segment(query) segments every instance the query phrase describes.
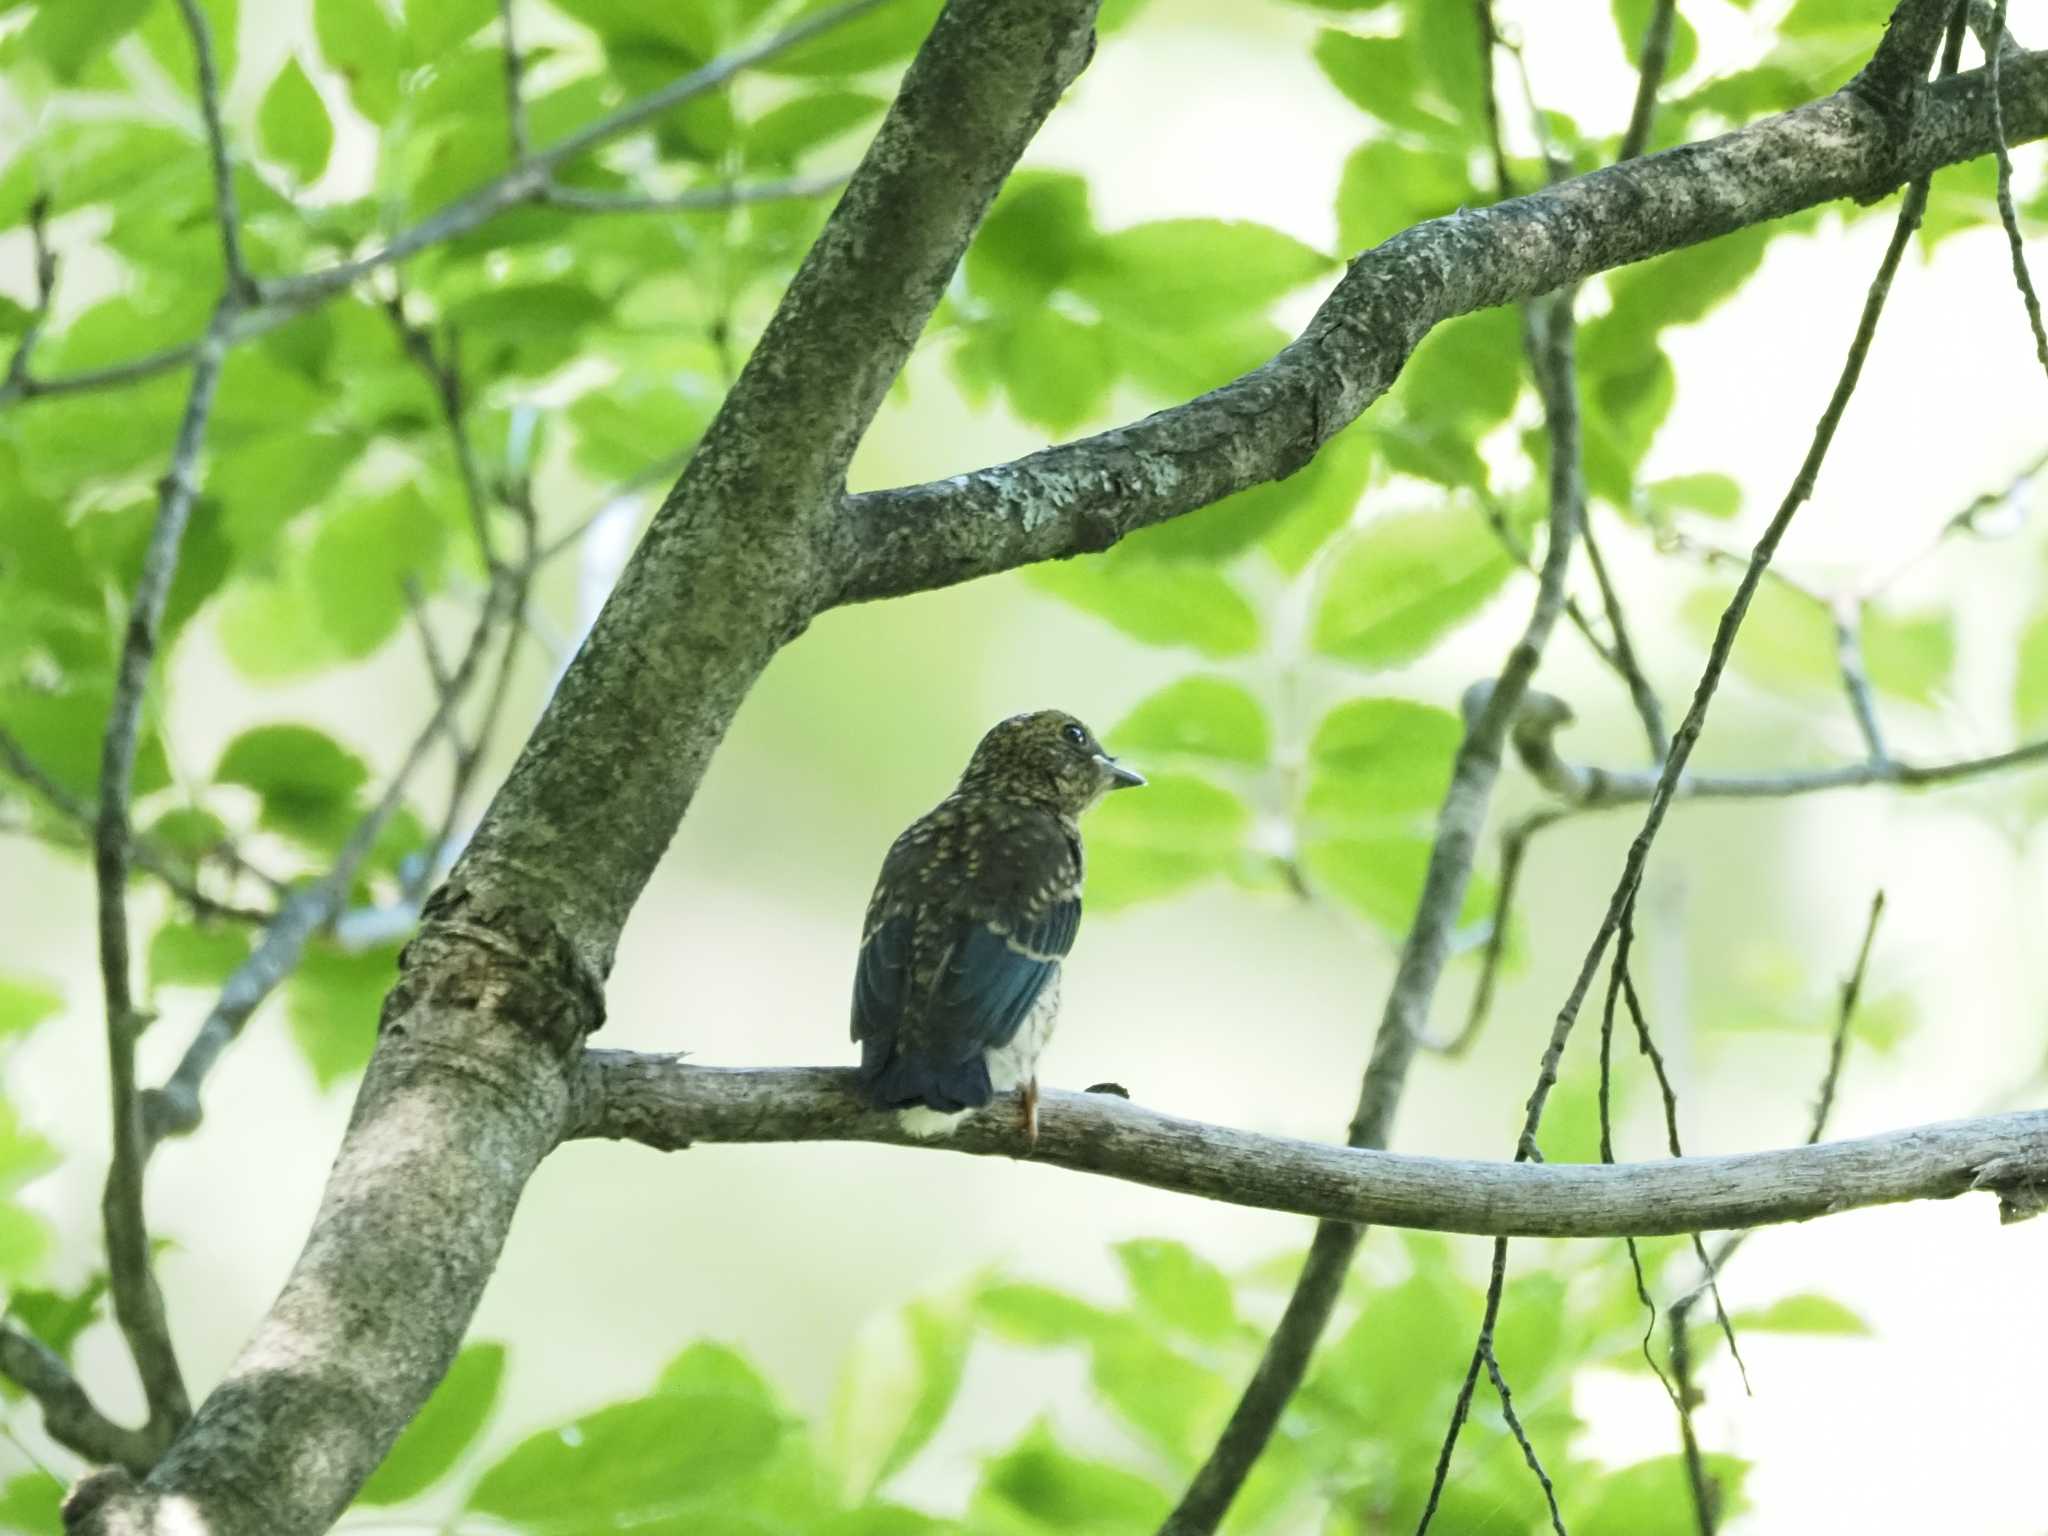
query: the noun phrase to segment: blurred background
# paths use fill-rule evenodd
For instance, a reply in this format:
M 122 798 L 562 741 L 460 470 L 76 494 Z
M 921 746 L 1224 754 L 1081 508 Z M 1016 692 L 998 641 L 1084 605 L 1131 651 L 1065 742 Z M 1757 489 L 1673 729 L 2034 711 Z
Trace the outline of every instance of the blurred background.
M 1061 706 L 1109 733 L 1150 695 L 1197 670 L 1237 681 L 1273 711 L 1275 774 L 1301 764 L 1316 706 L 1370 694 L 1454 710 L 1461 690 L 1497 669 L 1535 590 L 1517 571 L 1413 659 L 1361 669 L 1313 652 L 1299 609 L 1328 562 L 1294 579 L 1254 555 L 1229 567 L 1262 623 L 1251 645 L 1147 643 L 1078 594 L 1024 573 L 825 616 L 777 660 L 747 702 L 623 940 L 600 1044 L 727 1064 L 848 1063 L 847 997 L 863 902 L 894 833 L 944 794 L 986 725 L 1017 710 Z M 502 1402 L 478 1454 L 648 1384 L 663 1361 L 700 1338 L 738 1346 L 802 1415 L 828 1415 L 852 1359 L 897 1349 L 895 1309 L 998 1272 L 1112 1303 L 1123 1293 L 1113 1243 L 1174 1238 L 1234 1275 L 1301 1249 L 1308 1223 L 1005 1161 L 830 1144 L 650 1152 L 583 1143 L 550 1158 L 532 1185 L 473 1332 L 509 1346 Z M 1680 806 L 1657 846 L 1643 895 L 1638 975 L 1678 1083 L 1688 1152 L 1786 1146 L 1805 1136 L 1844 979 L 1875 890 L 1888 899 L 1831 1127 L 1838 1136 L 2048 1103 L 2041 964 L 2043 780 L 2029 770 L 1937 791 L 1853 790 L 1793 800 Z M 1704 1369 L 1703 1439 L 1754 1462 L 1736 1532 L 1957 1529 L 2007 1536 L 2047 1531 L 2038 1459 L 2048 1221 L 2001 1228 L 1988 1199 L 1870 1211 L 1757 1235 L 1723 1282 L 1732 1310 L 1823 1292 L 1865 1326 L 1833 1335 L 1755 1330 L 1742 1339 L 1752 1393 L 1719 1352 Z M 1935 200 L 1955 226 L 1909 253 L 1858 396 L 1779 564 L 1815 590 L 1851 593 L 1903 567 L 1885 602 L 1921 628 L 1881 705 L 1894 752 L 1928 763 L 1996 752 L 2037 728 L 2022 640 L 2043 600 L 2040 492 L 2017 477 L 2048 444 L 2048 384 L 2032 354 L 2004 240 L 1975 172 Z M 1340 1136 L 1390 978 L 1398 935 L 1346 900 L 1292 894 L 1264 863 L 1196 859 L 1153 894 L 1139 857 L 1128 890 L 1089 908 L 1044 1077 L 1063 1088 L 1112 1079 L 1168 1112 L 1302 1138 Z M 1111 37 L 1025 158 L 1027 168 L 1084 176 L 1100 229 L 1182 218 L 1258 221 L 1317 253 L 1347 254 L 1335 192 L 1371 123 L 1317 63 L 1323 29 L 1388 32 L 1388 15 L 1211 0 L 1156 0 Z M 348 1111 L 352 1074 L 324 1084 L 274 1001 L 214 1073 L 203 1132 L 163 1148 L 149 1182 L 162 1279 L 188 1375 L 201 1387 L 223 1371 L 297 1254 Z M 1640 460 L 1639 479 L 1723 475 L 1739 500 L 1697 538 L 1744 551 L 1792 479 L 1890 228 L 1891 206 L 1810 216 L 1707 319 L 1662 333 L 1677 391 Z M 0 966 L 61 990 L 66 1006 L 6 1058 L 8 1096 L 62 1160 L 18 1196 L 53 1232 L 46 1284 L 76 1285 L 95 1267 L 107 1124 L 89 875 L 81 860 L 12 838 L 0 844 Z M 1395 1137 L 1403 1151 L 1507 1157 L 1541 1049 L 1639 820 L 1630 809 L 1580 817 L 1536 840 L 1493 1019 L 1469 1058 L 1417 1062 Z M 433 701 L 408 637 L 303 676 L 252 677 L 216 611 L 197 620 L 171 659 L 175 759 L 202 766 L 251 725 L 298 720 L 344 740 L 383 780 Z M 856 460 L 855 489 L 943 477 L 1168 404 L 1126 377 L 1053 433 L 1000 386 L 974 401 L 944 327 L 972 325 L 971 293 L 917 357 Z M 890 1488 L 938 1514 L 963 1507 L 990 1457 L 1045 1415 L 1085 1454 L 1146 1463 L 1073 1354 L 981 1342 L 938 1437 Z M 1783 593 L 1760 609 L 1698 752 L 1701 767 L 1758 773 L 1855 759 L 1863 749 L 1808 614 Z M 1649 673 L 1674 719 L 1690 695 L 1727 576 L 1602 507 L 1605 547 Z M 1626 123 L 1635 79 L 1608 5 L 1501 5 L 1535 93 L 1593 154 Z M 615 509 L 539 585 L 542 642 L 526 649 L 481 783 L 501 776 L 650 502 Z M 1646 1372 L 1596 1363 L 1577 1374 L 1578 1455 L 1613 1467 L 1676 1449 L 1672 1411 Z M 1624 694 L 1575 634 L 1560 630 L 1537 681 L 1577 713 L 1560 746 L 1573 760 L 1635 768 L 1644 749 Z M 247 133 L 284 58 L 316 59 L 310 14 L 293 5 L 243 7 L 227 121 Z M 1784 7 L 1686 3 L 1701 82 L 1768 52 Z M 315 68 L 337 135 L 309 200 L 356 198 L 376 177 L 377 134 Z M 1357 502 L 1357 525 L 1469 501 L 1381 459 Z M 1554 1118 L 1569 1155 L 1591 1156 L 1593 1015 L 1574 1041 Z M 1658 1100 L 1631 1048 L 1619 1052 L 1622 1156 L 1662 1156 Z M 565 529 L 614 482 L 557 453 L 536 487 L 544 522 Z M 78 1341 L 79 1372 L 117 1416 L 139 1411 L 116 1331 L 99 1325 Z M 143 1048 L 146 1080 L 170 1068 L 210 994 L 170 985 Z M 1518 433 L 1537 419 L 1527 393 L 1482 451 L 1525 514 L 1535 503 Z M 80 307 L 124 282 L 122 264 L 72 239 L 61 298 Z M 1476 922 L 1438 997 L 1437 1028 L 1456 1028 L 1474 986 Z M 569 17 L 532 5 L 531 45 L 572 59 L 588 41 Z M 1291 832 L 1252 788 L 1248 849 L 1286 858 Z M 1546 798 L 1511 764 L 1497 796 L 1494 829 Z M 1270 318 L 1296 330 L 1333 281 L 1327 272 L 1278 300 Z M 33 301 L 25 231 L 0 241 L 6 291 Z M 1514 1265 L 1577 1274 L 1591 1253 L 1529 1243 Z M 1367 1275 L 1399 1275 L 1406 1248 L 1391 1232 L 1368 1240 Z M 1970 537 L 1940 533 L 1976 497 L 2013 488 Z M 1447 1251 L 1467 1278 L 1483 1271 L 1485 1242 L 1455 1238 Z M 1520 376 L 1512 327 L 1499 327 L 1486 365 Z M 519 394 L 542 414 L 577 391 L 557 378 Z M 1264 1324 L 1284 1292 L 1253 1287 L 1244 1310 Z M 2039 152 L 2019 151 L 2021 199 L 2039 186 Z M 816 158 L 825 169 L 850 163 L 858 138 Z M 1511 97 L 1511 145 L 1533 152 Z M 459 576 L 432 611 L 461 612 Z

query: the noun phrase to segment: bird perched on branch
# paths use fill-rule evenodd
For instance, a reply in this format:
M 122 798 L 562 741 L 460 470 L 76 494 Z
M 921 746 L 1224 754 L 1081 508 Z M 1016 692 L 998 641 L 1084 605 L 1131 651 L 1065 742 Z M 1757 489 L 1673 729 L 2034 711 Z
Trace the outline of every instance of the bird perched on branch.
M 1006 718 L 983 736 L 954 792 L 897 838 L 884 862 L 865 922 L 852 1003 L 852 1037 L 862 1044 L 861 1082 L 875 1107 L 899 1109 L 912 1135 L 938 1135 L 998 1093 L 1020 1090 L 1027 1142 L 1037 1142 L 1037 1060 L 1052 1031 L 1059 1000 L 1059 966 L 1074 942 L 1081 911 L 1083 853 L 1078 818 L 1111 789 L 1144 784 L 1144 777 L 1107 754 L 1086 726 L 1065 712 L 1049 710 Z

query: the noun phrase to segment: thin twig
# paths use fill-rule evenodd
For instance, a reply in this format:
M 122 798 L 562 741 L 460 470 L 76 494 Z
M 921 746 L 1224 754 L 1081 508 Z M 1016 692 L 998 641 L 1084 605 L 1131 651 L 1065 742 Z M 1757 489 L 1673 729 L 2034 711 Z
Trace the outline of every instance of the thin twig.
M 1620 595 L 1611 580 L 1589 517 L 1581 535 L 1602 600 L 1612 638 L 1612 665 L 1625 684 L 1644 733 L 1652 763 L 1660 762 L 1669 746 L 1661 703 L 1641 666 L 1630 636 Z
M 24 1329 L 0 1319 L 0 1373 L 36 1400 L 41 1411 L 44 1429 L 51 1439 L 91 1463 L 120 1465 L 138 1473 L 146 1471 L 160 1453 L 162 1444 L 150 1432 L 120 1426 L 100 1412 L 64 1360 Z
M 220 378 L 225 349 L 222 333 L 235 303 L 232 295 L 222 300 L 195 362 L 191 386 L 132 600 L 103 743 L 95 840 L 100 965 L 104 990 L 110 1075 L 113 1153 L 102 1203 L 113 1309 L 140 1375 L 149 1407 L 148 1433 L 165 1445 L 190 1417 L 190 1405 L 152 1268 L 152 1253 L 143 1206 L 143 1167 L 147 1151 L 136 1081 L 136 1041 L 146 1022 L 132 996 L 126 894 L 131 839 L 130 797 L 141 726 L 143 699 L 186 525 L 197 491 L 197 464 Z
M 57 265 L 55 256 L 48 242 L 47 222 L 49 207 L 47 194 L 40 194 L 31 202 L 27 217 L 32 247 L 35 302 L 10 360 L 5 380 L 5 387 L 19 389 L 28 378 L 28 367 L 34 348 L 49 320 L 53 304 Z
M 1424 1049 L 1455 1060 L 1468 1052 L 1481 1034 L 1490 1012 L 1506 950 L 1515 898 L 1528 845 L 1539 832 L 1572 814 L 1568 811 L 1543 808 L 1510 825 L 1501 836 L 1501 865 L 1496 884 L 1495 902 L 1480 963 L 1480 969 L 1465 1022 L 1456 1035 L 1441 1041 L 1426 1036 L 1420 1043 Z
M 672 213 L 717 210 L 768 202 L 798 200 L 826 195 L 844 186 L 850 173 L 839 173 L 751 183 L 725 183 L 663 195 L 595 191 L 550 183 L 538 196 L 537 200 L 549 206 L 590 213 Z
M 267 923 L 273 913 L 224 901 L 209 895 L 183 873 L 178 861 L 143 835 L 130 832 L 129 856 L 134 866 L 157 879 L 199 916 L 245 922 Z M 4 726 L 0 724 L 0 765 L 60 814 L 77 825 L 88 839 L 79 843 L 61 843 L 66 847 L 89 847 L 98 812 L 42 769 Z M 225 845 L 219 852 L 234 867 L 271 884 L 271 877 L 247 864 L 238 852 Z
M 512 0 L 498 0 L 503 33 L 504 79 L 510 149 L 515 164 L 530 158 L 530 147 L 522 83 L 524 62 L 516 37 Z
M 1694 1385 L 1689 1318 L 1712 1278 L 1722 1272 L 1747 1240 L 1749 1228 L 1729 1234 L 1704 1265 L 1703 1280 L 1673 1304 L 1669 1316 L 1670 1358 L 1678 1389 L 1675 1399 L 1680 1423 L 1681 1453 L 1687 1467 L 1699 1536 L 1714 1536 L 1718 1519 L 1718 1494 L 1705 1466 L 1692 1414 L 1702 1396 Z M 1886 897 L 1881 889 L 1875 893 L 1851 973 L 1842 984 L 1829 1053 L 1805 1145 L 1818 1146 L 1831 1115 L 1852 1026 L 1865 980 Z
M 1657 99 L 1669 63 L 1670 49 L 1676 16 L 1675 0 L 1656 0 L 1642 39 L 1637 85 L 1629 122 L 1616 158 L 1618 163 L 1636 158 L 1646 150 L 1653 128 Z
M 361 818 L 324 876 L 293 891 L 243 962 L 234 971 L 173 1072 L 161 1086 L 142 1095 L 141 1123 L 143 1158 L 166 1137 L 187 1135 L 202 1122 L 201 1091 L 205 1078 L 258 1006 L 295 968 L 307 942 L 334 918 L 344 902 L 356 873 L 400 805 L 413 778 L 436 741 L 450 726 L 456 707 L 474 679 L 490 633 L 499 618 L 499 604 L 491 602 L 478 621 L 447 689 L 438 693 L 435 710 L 413 740 L 378 802 Z M 516 629 L 509 612 L 504 621 Z
M 257 289 L 244 261 L 240 241 L 239 216 L 231 164 L 221 120 L 220 91 L 210 25 L 197 0 L 177 0 L 194 47 L 198 93 L 209 151 L 228 292 L 238 304 L 253 300 Z
M 846 4 L 812 15 L 761 42 L 728 53 L 538 151 L 495 178 L 395 234 L 383 247 L 357 258 L 298 275 L 258 281 L 258 301 L 244 305 L 224 337 L 231 346 L 259 336 L 349 289 L 362 277 L 471 232 L 510 210 L 554 198 L 553 177 L 562 167 L 602 145 L 637 130 L 678 105 L 716 89 L 742 71 L 845 24 L 881 4 L 884 0 L 849 0 Z M 0 381 L 0 409 L 17 400 L 81 393 L 133 383 L 193 364 L 204 342 L 194 340 L 117 364 L 55 377 L 39 377 L 25 371 Z M 731 201 L 807 195 L 792 184 L 776 183 L 760 189 L 732 188 Z M 715 200 L 701 206 L 725 206 Z
M 1515 196 L 1515 185 L 1506 154 L 1495 79 L 1495 52 L 1500 43 L 1491 0 L 1474 0 L 1479 36 L 1481 101 L 1499 197 L 1508 198 Z
M 2013 274 L 2025 308 L 2034 339 L 2038 361 L 2048 371 L 2048 330 L 2044 330 L 2042 308 L 2029 273 L 2011 190 L 2011 161 L 2007 141 L 2001 89 L 2001 63 L 2006 49 L 2002 46 L 1987 47 L 1987 71 L 1997 175 L 1997 204 L 2010 249 Z M 1992 37 L 2003 39 L 2008 0 L 1995 0 L 1990 30 Z
M 448 431 L 470 523 L 486 573 L 497 573 L 500 564 L 490 523 L 490 506 L 464 422 L 467 407 L 454 333 L 448 335 L 445 356 L 425 330 L 406 317 L 403 293 L 394 293 L 383 306 L 407 355 L 416 363 L 433 387 Z
M 1510 1388 L 1497 1357 L 1493 1336 L 1490 1330 L 1483 1337 L 1481 1351 L 1489 1377 L 1496 1391 L 1504 1420 L 1522 1452 L 1526 1464 L 1537 1479 L 1545 1496 L 1550 1523 L 1557 1536 L 1566 1536 L 1555 1488 L 1514 1408 Z
M 1861 635 L 1860 605 L 1843 600 L 1832 605 L 1831 617 L 1834 628 L 1838 671 L 1870 763 L 1881 765 L 1890 760 L 1882 731 L 1873 690 L 1864 662 Z
M 1467 691 L 1467 732 L 1454 761 L 1414 922 L 1404 942 L 1346 1140 L 1354 1148 L 1384 1148 L 1409 1069 L 1427 1030 L 1428 1013 L 1443 972 L 1510 724 L 1520 708 L 1545 646 L 1565 605 L 1564 588 L 1582 508 L 1568 458 L 1558 456 L 1552 465 L 1549 539 L 1539 590 L 1521 637 L 1510 651 L 1497 681 Z M 1160 1536 L 1205 1536 L 1216 1529 L 1300 1385 L 1317 1342 L 1326 1329 L 1364 1228 L 1325 1220 L 1317 1225 L 1307 1261 L 1257 1367 L 1214 1447 L 1161 1527 Z M 1558 330 L 1559 380 L 1570 380 L 1570 332 Z

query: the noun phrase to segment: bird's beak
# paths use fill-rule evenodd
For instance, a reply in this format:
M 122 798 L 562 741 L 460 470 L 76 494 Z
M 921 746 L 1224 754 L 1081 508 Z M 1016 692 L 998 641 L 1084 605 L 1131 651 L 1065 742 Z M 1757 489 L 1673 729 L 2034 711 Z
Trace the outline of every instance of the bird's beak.
M 1134 769 L 1105 754 L 1097 753 L 1095 760 L 1112 778 L 1111 788 L 1139 787 L 1147 783 L 1145 776 Z

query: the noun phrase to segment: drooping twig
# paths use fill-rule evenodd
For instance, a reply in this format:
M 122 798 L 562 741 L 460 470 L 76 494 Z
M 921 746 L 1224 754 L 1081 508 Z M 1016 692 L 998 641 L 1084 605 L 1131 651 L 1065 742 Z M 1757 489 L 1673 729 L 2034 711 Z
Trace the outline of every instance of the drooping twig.
M 1500 42 L 1491 0 L 1473 0 L 1478 25 L 1479 57 L 1479 74 L 1482 112 L 1488 138 L 1499 196 L 1505 198 L 1515 196 L 1515 188 L 1505 149 L 1501 116 L 1495 82 L 1496 50 Z
M 1682 1454 L 1688 1474 L 1699 1536 L 1713 1536 L 1718 1524 L 1719 1494 L 1706 1468 L 1692 1414 L 1701 1397 L 1694 1384 L 1689 1318 L 1712 1278 L 1722 1272 L 1747 1239 L 1748 1228 L 1728 1234 L 1704 1266 L 1703 1280 L 1673 1304 L 1669 1316 L 1670 1358 L 1678 1389 L 1674 1399 L 1678 1412 Z M 1831 1115 L 1851 1029 L 1866 978 L 1877 931 L 1886 901 L 1881 889 L 1874 896 L 1852 969 L 1842 985 L 1829 1052 L 1805 1146 L 1819 1145 Z
M 2010 249 L 2013 274 L 2025 308 L 2035 344 L 2036 355 L 2044 370 L 2048 370 L 2048 330 L 2044 330 L 2042 309 L 2029 272 L 2011 191 L 2011 161 L 2007 143 L 2001 87 L 2001 65 L 2006 51 L 2003 45 L 2007 0 L 1994 0 L 1990 34 L 2001 42 L 1995 46 L 1987 46 L 1987 70 L 1997 176 L 1997 204 Z
M 407 317 L 402 293 L 394 293 L 383 306 L 405 351 L 425 375 L 434 390 L 449 436 L 468 515 L 486 572 L 495 580 L 499 573 L 499 560 L 490 523 L 490 505 L 465 424 L 466 403 L 455 334 L 448 334 L 445 351 L 436 347 L 431 336 Z
M 1614 668 L 1625 684 L 1644 733 L 1652 763 L 1660 762 L 1669 746 L 1661 703 L 1641 666 L 1632 641 L 1619 593 L 1611 580 L 1589 517 L 1583 535 L 1587 556 L 1601 595 L 1611 635 Z
M 44 1429 L 51 1439 L 91 1463 L 117 1465 L 139 1472 L 145 1471 L 162 1448 L 151 1434 L 115 1423 L 99 1411 L 64 1360 L 25 1330 L 0 1319 L 0 1373 L 35 1400 L 41 1411 Z
M 1467 692 L 1467 731 L 1454 762 L 1414 922 L 1404 942 L 1346 1140 L 1353 1148 L 1382 1148 L 1388 1140 L 1409 1067 L 1427 1031 L 1428 1013 L 1446 961 L 1508 731 L 1564 605 L 1564 586 L 1582 510 L 1568 456 L 1553 455 L 1549 535 L 1538 593 L 1526 625 L 1495 682 Z M 1307 1261 L 1257 1367 L 1218 1441 L 1160 1530 L 1160 1536 L 1205 1536 L 1216 1529 L 1305 1375 L 1310 1357 L 1327 1325 L 1364 1228 L 1326 1220 L 1317 1226 Z M 1562 327 L 1553 334 L 1563 355 L 1552 376 L 1570 388 L 1570 331 Z
M 1531 813 L 1507 827 L 1501 838 L 1501 862 L 1496 884 L 1495 905 L 1490 918 L 1478 976 L 1465 1022 L 1456 1035 L 1444 1040 L 1424 1039 L 1423 1048 L 1454 1059 L 1465 1054 L 1478 1039 L 1490 1014 L 1505 953 L 1522 867 L 1531 841 L 1541 830 L 1566 818 L 1571 813 L 1551 808 Z

